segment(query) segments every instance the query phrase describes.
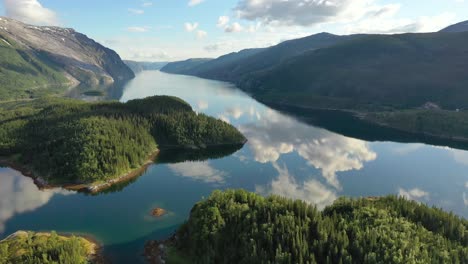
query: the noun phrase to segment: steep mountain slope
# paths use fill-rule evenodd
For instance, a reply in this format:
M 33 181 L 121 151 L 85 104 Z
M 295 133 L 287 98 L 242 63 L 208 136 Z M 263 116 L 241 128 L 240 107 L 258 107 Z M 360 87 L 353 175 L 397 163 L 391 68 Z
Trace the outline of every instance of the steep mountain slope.
M 245 59 L 255 55 L 264 50 L 265 49 L 248 49 L 232 53 L 225 55 L 213 60 L 208 61 L 202 64 L 184 71 L 184 74 L 197 76 L 214 79 L 225 80 L 226 78 L 225 76 L 228 71 L 229 73 L 229 68 L 235 67 L 241 62 Z
M 55 27 L 41 27 L 29 25 L 10 19 L 1 17 L 0 22 L 0 76 L 0 92 L 1 100 L 16 98 L 27 98 L 38 94 L 52 92 L 59 92 L 72 85 L 85 84 L 89 86 L 105 85 L 128 80 L 134 77 L 133 72 L 123 63 L 118 54 L 94 41 L 86 36 L 71 29 Z
M 458 32 L 467 32 L 468 30 L 468 21 L 464 21 L 450 26 L 446 28 L 441 30 L 440 32 L 453 32 L 451 33 Z
M 236 82 L 240 78 L 253 72 L 264 70 L 274 66 L 286 60 L 299 55 L 307 51 L 313 50 L 334 45 L 340 42 L 357 37 L 357 35 L 343 36 L 339 36 L 327 33 L 320 33 L 303 38 L 286 41 L 271 47 L 263 49 L 256 49 L 244 50 L 237 53 L 232 53 L 204 63 L 195 67 L 186 69 L 182 72 L 171 72 L 198 76 L 205 78 L 227 81 Z M 166 69 L 172 65 L 170 64 L 161 71 L 170 72 Z
M 135 74 L 143 71 L 152 70 L 159 70 L 168 64 L 168 62 L 142 62 L 138 61 L 124 60 L 124 62 Z
M 285 62 L 270 70 L 252 74 L 246 78 L 238 81 L 239 86 L 259 98 L 273 101 L 314 106 L 319 103 L 330 108 L 348 108 L 371 107 L 381 108 L 387 106 L 398 108 L 419 107 L 428 102 L 432 102 L 446 109 L 468 108 L 468 38 L 468 32 L 458 33 L 404 34 L 396 35 L 369 35 L 346 41 L 331 47 L 309 52 Z
M 165 66 L 161 69 L 161 71 L 169 73 L 178 74 L 188 74 L 189 71 L 207 62 L 212 60 L 213 59 L 205 58 L 192 58 L 194 59 L 190 59 L 183 61 L 179 61 L 170 63 Z

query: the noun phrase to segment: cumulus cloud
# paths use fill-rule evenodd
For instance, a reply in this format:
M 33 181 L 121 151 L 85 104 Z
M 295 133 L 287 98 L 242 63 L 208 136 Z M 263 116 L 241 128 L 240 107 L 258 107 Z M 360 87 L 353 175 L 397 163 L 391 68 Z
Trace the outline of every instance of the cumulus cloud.
M 429 197 L 429 193 L 418 188 L 415 188 L 410 190 L 406 190 L 402 188 L 399 188 L 398 193 L 398 195 L 405 198 L 409 200 L 416 200 L 426 199 L 426 201 Z
M 315 179 L 308 180 L 301 184 L 297 183 L 294 177 L 288 171 L 287 167 L 281 167 L 277 164 L 273 163 L 274 168 L 278 171 L 279 175 L 277 179 L 275 179 L 267 186 L 256 186 L 256 192 L 265 195 L 275 194 L 281 196 L 290 198 L 303 200 L 309 203 L 317 205 L 317 207 L 321 209 L 333 203 L 337 198 L 336 192 L 330 189 Z
M 244 19 L 261 21 L 267 24 L 273 23 L 287 25 L 294 25 L 309 26 L 325 22 L 333 22 L 360 18 L 370 12 L 379 12 L 378 8 L 374 5 L 372 0 L 335 0 L 321 1 L 315 0 L 311 1 L 295 0 L 286 1 L 282 0 L 241 0 L 237 5 L 235 9 L 240 17 Z
M 59 25 L 58 19 L 56 13 L 50 9 L 46 8 L 37 0 L 3 0 L 4 4 L 5 12 L 6 16 L 19 20 L 26 23 L 40 25 Z
M 306 160 L 307 164 L 321 170 L 323 176 L 330 185 L 338 189 L 342 188 L 341 187 L 337 177 L 337 173 L 354 170 L 359 170 L 363 168 L 365 162 L 369 162 L 377 159 L 377 154 L 369 149 L 368 144 L 363 141 L 346 137 L 329 132 L 325 130 L 305 125 L 290 117 L 281 114 L 272 110 L 268 110 L 255 123 L 239 126 L 240 131 L 249 138 L 249 147 L 253 150 L 256 161 L 262 163 L 275 162 L 284 154 L 295 152 L 304 159 Z
M 404 18 L 396 15 L 400 12 L 401 4 L 392 3 L 383 5 L 374 0 L 312 0 L 308 1 L 300 0 L 241 0 L 235 8 L 240 18 L 260 22 L 265 25 L 269 25 L 274 27 L 283 26 L 298 26 L 307 27 L 320 25 L 326 23 L 339 23 L 344 24 L 345 29 L 344 33 L 378 33 L 383 34 L 392 33 L 415 32 L 430 32 L 439 30 L 441 28 L 454 22 L 455 14 L 447 13 L 442 13 L 438 15 L 429 17 L 409 18 Z
M 224 27 L 229 23 L 230 19 L 228 16 L 220 16 L 218 19 L 217 26 L 220 27 Z
M 140 5 L 143 7 L 149 7 L 153 5 L 153 3 L 151 2 L 144 2 Z
M 227 175 L 227 173 L 216 169 L 211 166 L 208 162 L 187 162 L 183 163 L 173 164 L 168 165 L 169 169 L 170 169 L 176 174 L 183 177 L 188 177 L 198 181 L 202 181 L 208 183 L 214 183 L 221 184 L 225 182 L 225 178 Z
M 206 0 L 190 0 L 188 4 L 188 6 L 195 6 L 200 4 Z
M 202 39 L 206 37 L 207 37 L 208 33 L 207 32 L 202 30 L 198 30 L 196 33 L 196 35 L 198 39 Z
M 38 190 L 37 186 L 33 182 L 33 180 L 22 175 L 18 172 L 8 169 L 0 169 L 0 232 L 1 234 L 4 230 L 6 222 L 17 214 L 33 211 L 45 205 L 56 195 L 64 195 L 73 194 L 73 192 L 67 191 L 60 189 L 47 190 L 43 191 Z
M 234 33 L 243 31 L 243 27 L 237 22 L 231 24 L 226 26 L 224 30 L 226 31 L 224 32 L 230 33 Z
M 199 24 L 197 22 L 193 23 L 190 23 L 188 22 L 184 24 L 185 30 L 188 32 L 192 32 L 196 30 L 198 28 Z

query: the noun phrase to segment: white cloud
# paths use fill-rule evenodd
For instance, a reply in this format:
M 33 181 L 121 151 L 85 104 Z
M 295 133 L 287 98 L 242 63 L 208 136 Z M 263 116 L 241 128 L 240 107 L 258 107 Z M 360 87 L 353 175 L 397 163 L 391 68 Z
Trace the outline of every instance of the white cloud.
M 206 37 L 207 37 L 208 33 L 207 32 L 202 30 L 198 30 L 196 34 L 196 35 L 198 39 L 202 39 Z
M 26 177 L 15 171 L 8 169 L 0 169 L 0 233 L 4 232 L 5 223 L 11 218 L 18 214 L 33 211 L 47 204 L 54 195 L 64 195 L 73 194 L 73 192 L 57 189 L 40 191 L 30 178 Z
M 198 28 L 199 24 L 197 22 L 193 23 L 190 23 L 188 22 L 184 24 L 185 30 L 188 32 L 192 32 Z
M 277 179 L 273 180 L 268 186 L 256 186 L 256 192 L 265 195 L 275 194 L 281 196 L 290 198 L 303 200 L 309 203 L 317 205 L 320 210 L 333 203 L 337 198 L 336 192 L 328 188 L 318 181 L 314 179 L 306 181 L 302 184 L 297 183 L 293 176 L 288 171 L 287 167 L 281 167 L 277 164 L 273 163 L 274 168 L 278 171 L 279 175 Z
M 221 27 L 221 28 L 226 26 L 229 23 L 230 19 L 228 16 L 221 16 L 218 18 L 217 27 Z
M 153 5 L 153 3 L 151 2 L 144 2 L 140 5 L 143 7 L 149 7 Z
M 426 201 L 429 197 L 429 193 L 418 188 L 415 188 L 410 190 L 406 190 L 402 188 L 399 188 L 398 193 L 398 195 L 405 198 L 409 200 L 417 200 L 426 199 Z
M 230 25 L 226 26 L 224 30 L 226 31 L 224 32 L 230 33 L 234 33 L 243 31 L 243 27 L 237 22 L 235 22 Z
M 377 16 L 362 20 L 358 22 L 345 27 L 346 33 L 361 33 L 384 34 L 404 33 L 411 32 L 433 32 L 438 31 L 442 28 L 453 23 L 456 19 L 456 15 L 451 13 L 444 13 L 430 17 L 420 17 L 415 19 L 401 18 L 394 18 L 395 13 L 390 13 L 389 16 Z
M 126 30 L 130 32 L 141 33 L 149 31 L 151 29 L 148 27 L 141 27 L 135 26 L 133 27 L 127 27 Z
M 188 177 L 198 181 L 202 181 L 208 183 L 216 183 L 220 184 L 225 182 L 225 178 L 227 175 L 227 173 L 216 169 L 212 167 L 208 162 L 187 162 L 183 163 L 173 164 L 168 165 L 169 169 L 170 169 L 176 174 L 183 177 Z
M 41 3 L 37 0 L 4 0 L 4 4 L 5 12 L 6 16 L 19 20 L 26 23 L 40 25 L 59 25 L 57 16 L 55 12 L 47 8 L 43 7 Z
M 128 12 L 135 15 L 140 15 L 144 14 L 144 10 L 140 9 L 136 9 L 130 8 L 129 7 Z
M 188 6 L 195 6 L 200 4 L 206 0 L 190 0 L 188 4 Z
M 318 1 L 306 1 L 292 0 L 288 1 L 280 0 L 241 0 L 237 5 L 235 9 L 240 17 L 247 20 L 260 21 L 266 24 L 273 24 L 294 25 L 309 26 L 327 22 L 347 21 L 360 18 L 370 12 L 378 12 L 378 6 L 374 5 L 373 0 L 340 0 Z
M 428 16 L 408 18 L 402 18 L 398 16 L 402 5 L 393 3 L 384 5 L 379 4 L 377 0 L 342 0 L 314 1 L 292 0 L 287 1 L 281 0 L 241 0 L 235 8 L 240 18 L 260 22 L 265 25 L 272 27 L 285 26 L 300 26 L 304 27 L 317 26 L 327 23 L 337 23 L 345 29 L 342 33 L 377 33 L 381 34 L 415 32 L 430 32 L 437 31 L 455 21 L 455 14 L 449 13 L 443 13 L 433 16 Z

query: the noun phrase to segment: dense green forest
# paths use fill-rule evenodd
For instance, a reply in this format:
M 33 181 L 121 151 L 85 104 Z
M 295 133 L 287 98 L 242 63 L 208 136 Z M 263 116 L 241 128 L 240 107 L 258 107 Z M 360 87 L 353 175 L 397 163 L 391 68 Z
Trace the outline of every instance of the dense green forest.
M 0 104 L 0 155 L 7 157 L 11 161 L 25 166 L 33 171 L 35 175 L 43 177 L 51 183 L 90 183 L 114 178 L 141 166 L 157 148 L 203 148 L 222 145 L 239 145 L 245 142 L 245 137 L 232 126 L 224 122 L 193 111 L 190 105 L 178 98 L 165 96 L 155 96 L 144 99 L 133 100 L 126 103 L 112 102 L 90 103 L 69 99 L 50 98 Z
M 189 221 L 180 228 L 175 244 L 176 252 L 170 251 L 170 258 L 179 259 L 191 259 L 186 263 L 405 263 L 468 263 L 468 221 L 460 218 L 451 213 L 393 196 L 378 198 L 367 198 L 357 199 L 341 198 L 322 211 L 303 201 L 289 199 L 276 196 L 264 197 L 241 190 L 232 190 L 224 192 L 216 191 L 208 198 L 196 204 L 192 210 Z
M 456 33 L 401 34 L 397 35 L 365 35 L 342 42 L 332 46 L 308 52 L 278 65 L 269 70 L 253 73 L 238 82 L 240 87 L 252 93 L 259 99 L 266 98 L 279 100 L 288 103 L 296 104 L 297 93 L 303 96 L 318 96 L 326 98 L 347 100 L 352 103 L 352 109 L 367 110 L 370 104 L 373 111 L 375 106 L 403 109 L 419 107 L 430 101 L 446 109 L 467 108 L 468 91 L 464 88 L 468 85 L 468 77 L 464 73 L 468 65 L 467 60 L 468 48 L 465 44 L 468 40 L 468 32 Z M 309 104 L 303 99 L 302 104 L 311 107 L 315 105 L 313 100 Z M 329 107 L 334 108 L 334 104 Z
M 17 232 L 12 236 L 0 242 L 0 263 L 5 264 L 86 264 L 91 262 L 91 258 L 95 253 L 94 245 L 82 238 L 76 237 L 62 237 L 53 232 L 52 234 L 27 232 Z

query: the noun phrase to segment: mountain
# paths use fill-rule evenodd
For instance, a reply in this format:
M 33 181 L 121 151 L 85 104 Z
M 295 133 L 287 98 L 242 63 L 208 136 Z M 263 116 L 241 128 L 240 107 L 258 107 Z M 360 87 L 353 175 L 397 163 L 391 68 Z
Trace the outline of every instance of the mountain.
M 458 32 L 467 32 L 468 30 L 468 21 L 464 21 L 450 26 L 446 28 L 441 30 L 440 32 L 453 32 L 451 33 Z
M 336 45 L 308 52 L 284 62 L 269 70 L 255 73 L 237 81 L 240 88 L 246 90 L 258 98 L 316 107 L 320 104 L 327 108 L 376 108 L 391 107 L 400 109 L 418 107 L 430 102 L 447 109 L 468 108 L 468 44 L 468 32 L 456 33 L 401 34 L 397 35 L 367 35 L 342 42 Z
M 213 60 L 209 58 L 193 58 L 195 59 L 190 59 L 183 61 L 173 62 L 169 63 L 161 69 L 161 71 L 169 73 L 178 74 L 187 74 L 187 72 L 207 62 Z
M 272 47 L 261 49 L 250 49 L 241 51 L 237 53 L 232 53 L 204 63 L 191 68 L 186 68 L 181 72 L 172 72 L 168 70 L 171 64 L 161 70 L 172 73 L 178 73 L 225 81 L 236 82 L 240 78 L 250 74 L 253 72 L 265 70 L 293 57 L 298 56 L 307 51 L 313 50 L 334 45 L 340 42 L 357 37 L 357 35 L 343 36 L 339 36 L 327 33 L 320 33 L 303 38 L 286 41 Z
M 155 70 L 159 70 L 168 64 L 168 62 L 142 62 L 138 61 L 124 60 L 124 63 L 136 74 L 143 71 Z
M 4 99 L 19 98 L 28 98 L 50 93 L 63 93 L 68 87 L 80 84 L 92 87 L 126 81 L 134 77 L 133 73 L 123 62 L 116 52 L 101 45 L 85 35 L 68 28 L 52 27 L 42 27 L 30 25 L 8 18 L 0 17 L 0 98 Z

